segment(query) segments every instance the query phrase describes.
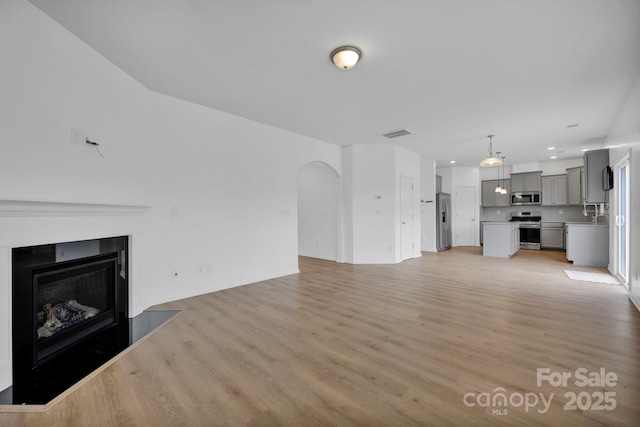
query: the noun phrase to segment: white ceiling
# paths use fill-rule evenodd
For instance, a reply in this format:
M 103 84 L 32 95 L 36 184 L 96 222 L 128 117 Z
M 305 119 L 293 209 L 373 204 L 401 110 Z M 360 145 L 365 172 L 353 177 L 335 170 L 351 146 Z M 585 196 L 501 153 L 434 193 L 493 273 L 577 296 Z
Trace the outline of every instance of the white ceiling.
M 437 159 L 438 166 L 448 166 L 451 159 L 461 166 L 476 166 L 487 154 L 488 134 L 495 134 L 494 149 L 507 155 L 507 164 L 549 160 L 548 146 L 557 146 L 558 159 L 578 158 L 582 148 L 600 147 L 640 72 L 640 0 L 155 0 L 30 0 L 31 2 L 151 90 L 218 109 L 335 144 L 394 143 Z M 357 45 L 364 53 L 361 62 L 349 72 L 338 70 L 329 60 L 329 52 L 343 44 Z M 405 127 L 414 134 L 389 141 L 379 135 Z

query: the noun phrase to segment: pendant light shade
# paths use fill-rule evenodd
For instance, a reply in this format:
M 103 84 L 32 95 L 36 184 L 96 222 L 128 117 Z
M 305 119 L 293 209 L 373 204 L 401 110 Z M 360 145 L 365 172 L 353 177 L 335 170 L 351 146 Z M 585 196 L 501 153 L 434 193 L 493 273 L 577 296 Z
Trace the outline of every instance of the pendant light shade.
M 503 173 L 502 172 L 503 179 L 503 183 L 500 194 L 507 194 L 507 191 L 505 186 L 504 185 L 504 180 L 506 180 L 506 178 L 504 168 L 504 160 L 506 157 L 507 156 L 503 156 L 501 157 L 502 161 L 502 165 Z M 500 154 L 499 152 L 498 154 Z
M 488 138 L 490 139 L 489 150 L 488 148 L 489 153 L 489 157 L 485 158 L 480 164 L 481 167 L 489 167 L 498 166 L 502 165 L 502 161 L 499 157 L 494 157 L 492 151 L 492 138 L 496 135 L 489 135 Z
M 348 70 L 354 67 L 358 63 L 362 53 L 358 48 L 351 46 L 343 46 L 337 48 L 333 50 L 330 56 L 333 63 L 339 68 L 343 70 Z
M 501 193 L 501 192 L 503 189 L 502 185 L 501 187 L 500 174 L 500 168 L 498 168 L 498 184 L 495 189 L 495 193 Z M 500 152 L 497 152 L 498 156 L 498 159 L 500 156 Z

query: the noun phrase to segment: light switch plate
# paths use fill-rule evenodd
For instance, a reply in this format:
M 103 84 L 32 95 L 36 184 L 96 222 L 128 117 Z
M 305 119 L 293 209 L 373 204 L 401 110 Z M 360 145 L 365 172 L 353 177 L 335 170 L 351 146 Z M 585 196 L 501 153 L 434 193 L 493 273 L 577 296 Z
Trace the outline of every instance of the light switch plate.
M 85 143 L 84 137 L 83 133 L 79 130 L 71 128 L 71 142 L 75 144 L 81 145 Z

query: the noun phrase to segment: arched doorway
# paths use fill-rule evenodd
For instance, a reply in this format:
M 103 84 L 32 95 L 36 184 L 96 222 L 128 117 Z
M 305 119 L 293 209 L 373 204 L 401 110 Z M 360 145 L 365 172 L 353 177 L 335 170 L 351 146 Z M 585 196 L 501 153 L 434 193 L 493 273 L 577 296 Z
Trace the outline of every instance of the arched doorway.
M 309 163 L 300 168 L 298 172 L 298 254 L 304 256 L 342 262 L 342 255 L 340 234 L 341 232 L 341 200 L 342 196 L 340 175 L 333 168 L 325 163 L 317 161 Z

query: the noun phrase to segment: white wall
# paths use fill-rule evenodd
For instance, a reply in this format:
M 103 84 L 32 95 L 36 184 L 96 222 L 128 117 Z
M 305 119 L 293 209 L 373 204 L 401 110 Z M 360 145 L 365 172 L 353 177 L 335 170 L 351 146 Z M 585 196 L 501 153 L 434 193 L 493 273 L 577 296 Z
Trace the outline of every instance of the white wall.
M 297 236 L 297 206 L 298 171 L 302 165 L 314 161 L 322 161 L 337 170 L 341 167 L 339 147 L 314 140 L 225 113 L 162 95 L 152 94 L 153 177 L 152 204 L 154 251 L 153 291 L 149 288 L 150 304 L 158 303 L 297 272 L 298 241 Z
M 0 141 L 2 148 L 0 159 L 0 181 L 8 185 L 0 185 L 0 199 L 17 199 L 146 204 L 149 199 L 149 169 L 151 145 L 149 135 L 149 95 L 146 89 L 30 4 L 22 0 L 3 0 L 0 4 L 0 82 Z M 72 127 L 81 130 L 92 140 L 99 142 L 104 159 L 91 146 L 71 144 L 70 139 Z
M 614 165 L 625 155 L 629 152 L 630 160 L 630 209 L 631 217 L 627 223 L 630 230 L 630 253 L 629 278 L 630 296 L 640 311 L 640 75 L 605 142 L 605 146 L 610 147 L 610 165 Z M 615 232 L 614 222 L 610 221 L 610 236 Z M 613 264 L 613 247 L 610 247 L 610 265 Z M 615 191 L 610 191 L 610 196 L 615 198 Z
M 414 188 L 414 257 L 420 256 L 420 222 L 417 215 L 420 211 L 420 160 L 417 154 L 396 146 L 387 144 L 378 145 L 355 145 L 343 148 L 344 214 L 345 261 L 358 264 L 375 263 L 396 263 L 401 261 L 400 234 L 400 180 L 402 175 L 412 177 Z
M 360 263 L 392 263 L 399 262 L 396 258 L 396 197 L 396 190 L 395 147 L 391 145 L 352 145 L 349 151 L 351 164 L 347 165 L 345 157 L 345 178 L 348 174 L 351 187 L 349 193 L 352 198 L 348 203 L 351 207 L 352 215 L 352 221 L 351 226 L 352 254 L 347 255 L 347 262 Z
M 341 151 L 339 147 L 186 102 L 150 92 L 25 0 L 3 0 L 0 4 L 0 145 L 0 218 L 0 391 L 11 384 L 10 259 L 13 247 L 123 235 L 130 235 L 132 250 L 130 312 L 131 317 L 153 304 L 297 272 L 297 171 L 302 165 L 319 160 L 341 172 Z M 100 144 L 104 159 L 92 147 L 70 143 L 71 128 L 78 129 Z M 16 205 L 11 199 L 52 202 Z M 20 208 L 32 211 L 21 216 Z M 150 206 L 139 209 L 131 205 Z
M 340 203 L 339 202 L 339 188 L 341 184 L 336 171 L 325 164 L 320 162 L 312 162 L 302 167 L 298 173 L 298 254 L 311 257 L 336 261 L 338 257 L 338 220 Z

